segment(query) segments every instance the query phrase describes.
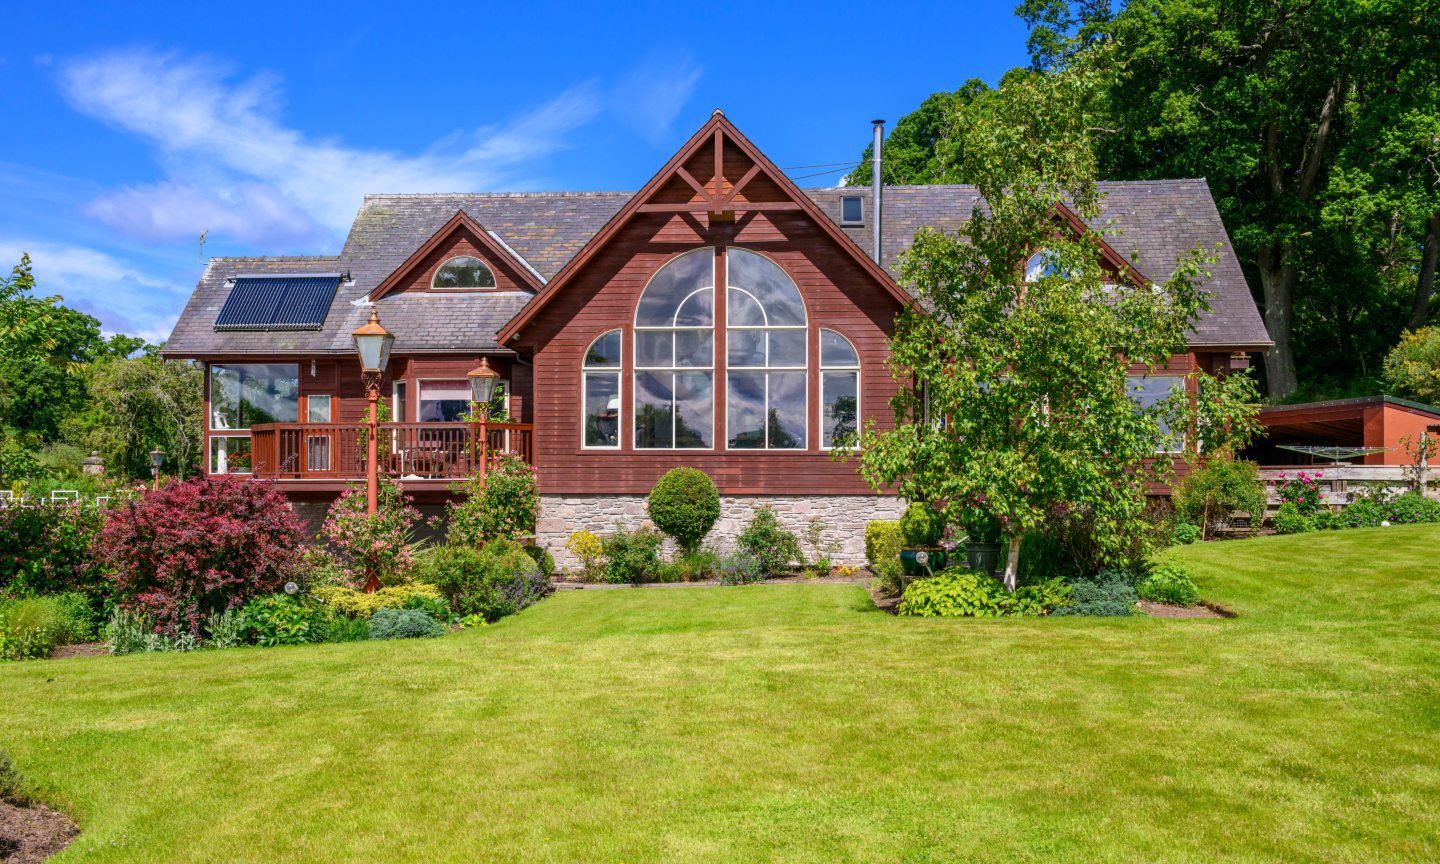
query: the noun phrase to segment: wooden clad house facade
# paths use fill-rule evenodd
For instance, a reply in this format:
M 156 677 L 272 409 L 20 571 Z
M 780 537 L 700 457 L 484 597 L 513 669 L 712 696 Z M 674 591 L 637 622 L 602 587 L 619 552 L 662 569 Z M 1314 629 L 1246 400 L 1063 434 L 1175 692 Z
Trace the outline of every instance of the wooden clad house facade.
M 397 339 L 382 389 L 388 413 L 379 467 L 422 501 L 440 501 L 455 478 L 474 471 L 476 452 L 512 452 L 535 465 L 542 495 L 541 541 L 557 553 L 570 531 L 641 520 L 645 495 L 662 472 L 681 464 L 706 470 L 722 493 L 721 541 L 734 534 L 762 500 L 797 528 L 818 514 L 828 523 L 845 559 L 857 559 L 864 521 L 898 514 L 902 502 L 867 487 L 852 462 L 832 458 L 847 432 L 866 422 L 891 423 L 888 401 L 896 386 L 885 365 L 887 339 L 908 297 L 891 273 L 919 227 L 958 228 L 978 203 L 970 186 L 886 187 L 882 254 L 869 247 L 871 198 L 865 190 L 800 190 L 718 112 L 636 193 L 368 196 L 341 253 L 335 257 L 213 259 L 165 348 L 166 356 L 196 359 L 207 366 L 206 471 L 240 471 L 279 483 L 296 502 L 321 505 L 363 473 L 361 422 L 366 405 L 350 335 L 374 311 Z M 1120 224 L 1123 244 L 1105 250 L 1107 265 L 1134 278 L 1159 277 L 1194 245 L 1222 246 L 1210 283 L 1213 311 L 1196 325 L 1191 350 L 1136 388 L 1163 397 L 1173 379 L 1196 368 L 1234 368 L 1269 343 L 1203 180 L 1105 184 L 1105 219 Z M 484 357 L 505 382 L 484 439 L 465 421 L 465 374 Z

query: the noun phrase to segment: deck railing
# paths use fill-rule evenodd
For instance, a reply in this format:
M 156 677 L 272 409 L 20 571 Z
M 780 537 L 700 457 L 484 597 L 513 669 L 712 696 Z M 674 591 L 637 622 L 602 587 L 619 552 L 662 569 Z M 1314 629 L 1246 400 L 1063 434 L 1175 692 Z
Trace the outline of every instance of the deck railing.
M 382 476 L 413 479 L 456 479 L 478 474 L 500 456 L 513 455 L 533 465 L 533 424 L 487 423 L 482 441 L 481 424 L 457 422 L 379 423 L 378 446 L 378 470 Z M 367 428 L 364 424 L 312 423 L 275 423 L 255 425 L 251 431 L 251 456 L 253 477 L 270 479 L 362 479 L 365 475 Z

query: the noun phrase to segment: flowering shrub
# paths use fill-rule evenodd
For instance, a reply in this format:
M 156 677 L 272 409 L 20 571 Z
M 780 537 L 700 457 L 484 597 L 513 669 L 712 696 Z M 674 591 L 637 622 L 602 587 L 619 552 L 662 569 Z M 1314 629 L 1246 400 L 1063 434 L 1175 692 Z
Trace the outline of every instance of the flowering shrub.
M 109 568 L 117 605 L 153 621 L 155 629 L 175 636 L 183 632 L 197 637 L 208 614 L 242 606 L 249 598 L 278 591 L 291 574 L 300 556 L 302 523 L 277 488 L 221 474 L 173 482 L 111 509 L 93 547 L 96 558 Z
M 101 508 L 76 502 L 64 502 L 31 507 L 10 507 L 0 510 L 0 589 L 17 594 L 35 594 L 77 591 L 95 597 L 103 595 L 106 584 L 91 552 L 91 545 L 103 521 Z
M 599 536 L 585 529 L 582 529 L 573 533 L 566 541 L 565 548 L 579 560 L 581 569 L 581 582 L 601 582 L 604 564 L 604 545 Z
M 504 456 L 482 477 L 476 475 L 451 489 L 462 497 L 449 505 L 449 542 L 478 548 L 488 541 L 499 539 L 518 540 L 533 534 L 540 511 L 539 493 L 534 469 L 516 456 Z
M 319 535 L 330 544 L 348 575 L 352 587 L 361 588 L 372 574 L 381 585 L 395 585 L 406 581 L 414 567 L 414 530 L 423 518 L 394 480 L 382 479 L 379 488 L 377 513 L 368 514 L 366 489 L 354 483 L 330 507 Z
M 1293 479 L 1287 474 L 1282 474 L 1275 488 L 1281 502 L 1294 504 L 1297 511 L 1304 516 L 1310 516 L 1320 509 L 1322 492 L 1320 481 L 1324 475 L 1318 472 L 1314 474 L 1301 471 Z

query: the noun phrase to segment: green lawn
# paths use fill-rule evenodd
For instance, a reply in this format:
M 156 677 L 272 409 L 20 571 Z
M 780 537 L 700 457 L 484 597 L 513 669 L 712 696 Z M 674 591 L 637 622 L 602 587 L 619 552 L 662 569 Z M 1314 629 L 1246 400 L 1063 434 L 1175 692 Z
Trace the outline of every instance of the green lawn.
M 1440 859 L 1440 528 L 1409 527 L 1213 544 L 1176 552 L 1194 566 L 1205 596 L 1239 611 L 1238 620 L 901 620 L 874 611 L 862 589 L 842 585 L 565 592 L 500 625 L 434 640 L 37 662 L 0 666 L 0 741 L 45 799 L 75 813 L 85 832 L 57 861 L 725 861 L 1415 861 Z

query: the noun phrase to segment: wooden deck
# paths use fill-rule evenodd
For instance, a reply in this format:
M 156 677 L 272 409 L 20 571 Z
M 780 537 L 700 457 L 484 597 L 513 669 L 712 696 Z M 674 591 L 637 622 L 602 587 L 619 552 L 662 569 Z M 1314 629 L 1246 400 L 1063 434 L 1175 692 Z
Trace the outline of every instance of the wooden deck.
M 533 465 L 533 424 L 488 423 L 482 440 L 480 424 L 470 423 L 382 423 L 379 427 L 379 471 L 382 476 L 405 480 L 455 480 L 478 474 L 500 456 L 515 456 Z M 271 423 L 252 427 L 252 476 L 261 479 L 279 480 L 348 481 L 365 478 L 366 428 L 364 424 Z

